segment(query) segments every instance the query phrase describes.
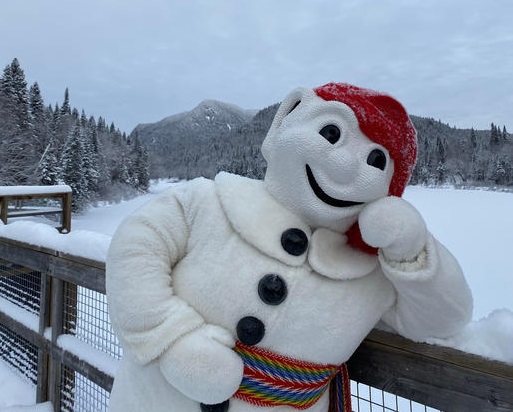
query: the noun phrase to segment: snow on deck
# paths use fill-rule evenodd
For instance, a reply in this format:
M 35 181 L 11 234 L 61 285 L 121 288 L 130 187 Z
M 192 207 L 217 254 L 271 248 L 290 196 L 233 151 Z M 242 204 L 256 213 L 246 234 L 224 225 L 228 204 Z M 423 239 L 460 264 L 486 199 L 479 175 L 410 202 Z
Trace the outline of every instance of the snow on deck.
M 49 186 L 0 186 L 0 196 L 7 196 L 30 195 L 40 195 L 49 194 L 68 193 L 72 191 L 71 187 L 68 185 L 51 185 Z

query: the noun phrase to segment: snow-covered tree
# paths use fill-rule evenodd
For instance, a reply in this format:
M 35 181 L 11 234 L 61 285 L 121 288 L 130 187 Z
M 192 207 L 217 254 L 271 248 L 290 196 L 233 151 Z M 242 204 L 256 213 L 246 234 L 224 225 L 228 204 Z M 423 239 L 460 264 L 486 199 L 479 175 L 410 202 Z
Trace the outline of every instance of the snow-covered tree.
M 43 155 L 39 166 L 40 174 L 40 183 L 43 185 L 54 185 L 59 184 L 60 179 L 61 171 L 57 158 L 50 143 Z
M 0 181 L 4 184 L 21 184 L 30 182 L 33 177 L 34 167 L 34 146 L 31 137 L 27 84 L 24 73 L 19 64 L 18 60 L 14 59 L 11 64 L 6 66 L 0 79 L 0 176 Z
M 136 137 L 134 141 L 134 149 L 132 155 L 133 159 L 132 176 L 132 180 L 133 184 L 137 189 L 146 190 L 148 189 L 150 180 L 149 176 L 148 163 L 148 154 L 146 149 L 140 143 L 139 139 Z
M 43 154 L 47 149 L 51 137 L 49 115 L 48 109 L 45 107 L 38 83 L 36 82 L 29 88 L 29 109 L 32 127 L 32 132 L 34 143 L 35 157 L 38 162 L 39 163 Z
M 63 103 L 60 110 L 62 115 L 71 115 L 71 109 L 69 95 L 69 89 L 66 87 L 64 95 L 64 98 Z
M 62 178 L 65 184 L 68 184 L 72 189 L 72 206 L 74 210 L 80 210 L 84 208 L 89 198 L 88 183 L 86 179 L 86 175 L 85 166 L 83 160 L 84 154 L 82 133 L 79 124 L 75 124 L 72 129 L 66 143 L 62 158 Z
M 82 138 L 82 163 L 84 176 L 87 186 L 87 192 L 91 195 L 98 190 L 98 183 L 100 178 L 97 152 L 95 153 L 91 132 L 89 134 L 87 128 L 84 129 L 80 126 L 79 126 L 81 130 L 85 130 L 81 136 Z M 82 125 L 82 120 L 76 122 L 80 125 Z M 84 121 L 87 127 L 87 120 Z
M 15 58 L 12 63 L 6 66 L 0 80 L 0 185 L 36 183 L 48 185 L 68 180 L 74 191 L 74 209 L 82 207 L 89 201 L 100 196 L 123 195 L 135 190 L 126 186 L 131 186 L 142 191 L 148 187 L 147 164 L 147 153 L 144 147 L 129 144 L 126 134 L 119 131 L 112 122 L 108 127 L 104 118 L 100 116 L 97 122 L 92 115 L 89 120 L 84 110 L 80 112 L 71 105 L 69 88 L 65 89 L 63 102 L 45 106 L 38 83 L 34 83 L 28 91 L 23 71 Z

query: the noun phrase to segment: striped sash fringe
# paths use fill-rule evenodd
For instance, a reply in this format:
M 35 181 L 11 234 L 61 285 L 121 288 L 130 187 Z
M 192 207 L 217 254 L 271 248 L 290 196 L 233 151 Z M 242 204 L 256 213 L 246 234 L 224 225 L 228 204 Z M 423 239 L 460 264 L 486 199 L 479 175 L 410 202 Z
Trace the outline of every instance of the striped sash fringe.
M 242 382 L 234 397 L 257 406 L 277 406 L 286 405 L 301 410 L 307 409 L 317 402 L 329 387 L 329 393 L 330 399 L 329 412 L 351 412 L 351 402 L 350 383 L 347 366 L 325 365 L 302 361 L 276 354 L 268 350 L 254 346 L 249 346 L 237 341 L 235 350 L 242 358 L 244 365 L 244 374 Z

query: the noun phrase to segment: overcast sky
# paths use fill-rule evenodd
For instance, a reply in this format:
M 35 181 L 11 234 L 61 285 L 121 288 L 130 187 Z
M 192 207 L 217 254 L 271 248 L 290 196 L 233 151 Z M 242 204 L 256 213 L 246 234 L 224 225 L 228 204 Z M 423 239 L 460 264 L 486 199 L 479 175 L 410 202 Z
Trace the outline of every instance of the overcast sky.
M 29 83 L 38 82 L 46 103 L 62 103 L 65 88 L 69 86 L 71 105 L 95 117 L 102 116 L 128 133 L 138 124 L 157 121 L 169 115 L 192 109 L 203 99 L 215 99 L 235 104 L 247 109 L 260 109 L 279 101 L 296 86 L 315 87 L 331 81 L 346 82 L 387 92 L 400 100 L 411 114 L 432 117 L 455 126 L 489 129 L 491 121 L 513 131 L 513 0 L 501 0 L 194 0 L 3 0 L 0 13 L 0 64 L 4 67 L 17 56 Z

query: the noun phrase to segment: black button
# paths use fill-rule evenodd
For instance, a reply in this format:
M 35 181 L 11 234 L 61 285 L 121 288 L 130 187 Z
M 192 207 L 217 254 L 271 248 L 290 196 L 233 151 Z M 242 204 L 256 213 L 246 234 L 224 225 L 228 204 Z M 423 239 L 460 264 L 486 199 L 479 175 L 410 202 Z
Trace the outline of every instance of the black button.
M 281 238 L 281 243 L 284 250 L 288 253 L 294 256 L 298 256 L 302 254 L 307 251 L 308 245 L 308 239 L 306 234 L 300 229 L 296 228 L 292 228 L 283 232 Z
M 254 345 L 261 341 L 265 334 L 265 327 L 262 321 L 254 317 L 250 316 L 246 316 L 241 319 L 238 323 L 236 329 L 238 339 L 244 344 L 249 345 Z
M 264 303 L 271 305 L 278 305 L 286 299 L 287 295 L 287 286 L 285 282 L 279 275 L 273 274 L 268 274 L 263 277 L 260 281 L 258 287 L 258 292 L 261 299 Z
M 229 400 L 227 400 L 223 402 L 218 404 L 210 405 L 204 404 L 202 403 L 200 404 L 202 412 L 227 412 L 229 408 Z

